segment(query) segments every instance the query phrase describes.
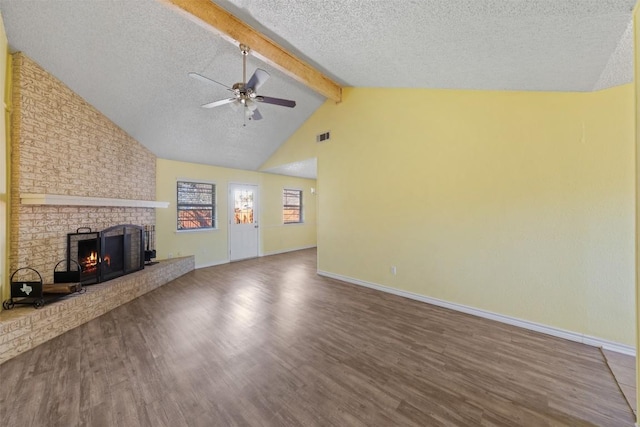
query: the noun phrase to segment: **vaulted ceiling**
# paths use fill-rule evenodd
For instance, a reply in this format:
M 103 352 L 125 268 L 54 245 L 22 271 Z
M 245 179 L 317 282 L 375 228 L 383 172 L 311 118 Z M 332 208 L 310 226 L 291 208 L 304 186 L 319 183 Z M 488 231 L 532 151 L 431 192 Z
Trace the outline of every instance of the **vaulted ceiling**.
M 636 0 L 255 0 L 215 0 L 217 4 L 342 86 L 366 87 L 552 91 L 593 91 L 633 81 L 633 44 L 632 11 Z M 0 0 L 0 6 L 11 50 L 24 52 L 161 158 L 255 170 L 325 101 L 325 97 L 255 56 L 248 55 L 248 77 L 257 67 L 267 70 L 272 77 L 260 88 L 261 94 L 297 100 L 295 109 L 260 104 L 263 121 L 245 121 L 243 113 L 226 106 L 203 110 L 200 105 L 230 96 L 223 86 L 208 85 L 187 76 L 194 71 L 229 86 L 242 80 L 242 58 L 237 44 L 157 0 L 74 0 L 60 1 Z M 312 161 L 282 171 L 308 176 Z

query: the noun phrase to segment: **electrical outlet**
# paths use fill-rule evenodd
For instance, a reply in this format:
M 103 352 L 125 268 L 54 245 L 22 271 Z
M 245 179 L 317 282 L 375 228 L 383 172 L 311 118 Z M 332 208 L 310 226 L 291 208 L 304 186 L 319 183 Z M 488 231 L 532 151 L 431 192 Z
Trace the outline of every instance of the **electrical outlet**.
M 173 258 L 173 253 L 168 253 L 168 257 L 169 259 Z
M 396 266 L 391 266 L 390 269 L 390 273 L 395 276 L 397 272 L 397 270 Z

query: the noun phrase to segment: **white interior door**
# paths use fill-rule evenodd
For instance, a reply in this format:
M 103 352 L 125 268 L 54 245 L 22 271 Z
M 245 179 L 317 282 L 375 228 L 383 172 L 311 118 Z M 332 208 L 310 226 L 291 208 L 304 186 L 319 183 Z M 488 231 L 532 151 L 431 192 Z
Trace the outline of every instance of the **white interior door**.
M 258 213 L 258 185 L 229 184 L 229 241 L 230 261 L 256 257 L 258 256 L 258 238 L 259 234 Z

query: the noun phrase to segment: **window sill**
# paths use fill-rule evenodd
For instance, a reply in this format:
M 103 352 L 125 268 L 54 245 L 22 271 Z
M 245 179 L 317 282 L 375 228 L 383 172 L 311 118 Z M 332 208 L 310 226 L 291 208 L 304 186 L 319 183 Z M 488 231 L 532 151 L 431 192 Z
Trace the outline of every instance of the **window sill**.
M 186 233 L 186 234 L 190 233 L 207 232 L 212 232 L 217 231 L 220 229 L 218 228 L 209 228 L 205 229 L 196 229 L 180 230 L 176 230 L 175 233 L 178 234 Z

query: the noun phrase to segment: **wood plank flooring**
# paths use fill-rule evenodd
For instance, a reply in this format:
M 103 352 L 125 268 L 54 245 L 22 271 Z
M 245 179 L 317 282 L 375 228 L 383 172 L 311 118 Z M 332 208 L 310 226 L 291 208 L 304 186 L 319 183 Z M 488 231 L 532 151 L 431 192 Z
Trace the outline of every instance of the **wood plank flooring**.
M 0 425 L 7 426 L 502 426 L 632 426 L 635 419 L 598 349 L 317 276 L 314 249 L 197 270 L 0 365 Z
M 637 413 L 636 386 L 636 359 L 637 358 L 606 350 L 601 350 L 617 383 L 628 403 L 635 413 Z

